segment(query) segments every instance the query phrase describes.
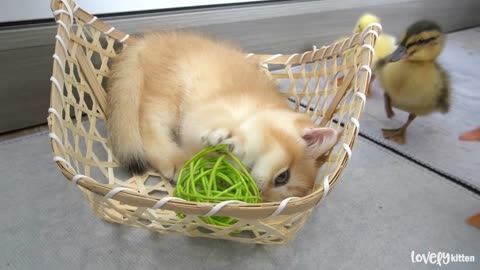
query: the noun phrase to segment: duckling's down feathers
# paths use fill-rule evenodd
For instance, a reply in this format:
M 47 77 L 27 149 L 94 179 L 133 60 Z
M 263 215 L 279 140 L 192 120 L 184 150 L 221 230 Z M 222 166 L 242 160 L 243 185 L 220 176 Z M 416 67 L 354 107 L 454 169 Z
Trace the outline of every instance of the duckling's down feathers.
M 436 23 L 432 21 L 426 20 L 421 20 L 414 23 L 408 27 L 406 31 L 400 44 L 405 45 L 407 40 L 408 40 L 411 36 L 416 35 L 422 32 L 431 31 L 437 31 L 441 33 L 443 31 L 442 30 L 441 26 Z
M 411 62 L 403 60 L 398 62 L 390 63 L 385 64 L 385 60 L 381 59 L 378 64 L 379 81 L 385 93 L 389 95 L 393 106 L 404 111 L 418 115 L 426 115 L 435 111 L 439 111 L 444 113 L 448 112 L 449 108 L 450 91 L 448 75 L 440 66 L 438 63 L 432 62 L 427 63 Z

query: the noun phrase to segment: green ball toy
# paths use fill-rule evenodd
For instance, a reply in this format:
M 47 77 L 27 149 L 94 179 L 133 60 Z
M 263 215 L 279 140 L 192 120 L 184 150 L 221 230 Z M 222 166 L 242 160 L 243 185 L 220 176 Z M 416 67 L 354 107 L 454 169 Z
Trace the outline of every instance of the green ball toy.
M 208 147 L 197 154 L 184 164 L 179 173 L 176 187 L 174 191 L 174 196 L 184 199 L 188 201 L 210 203 L 219 203 L 228 200 L 236 200 L 248 203 L 257 203 L 261 202 L 258 187 L 246 168 L 236 156 L 228 150 L 228 145 L 219 145 L 221 146 Z M 213 216 L 209 217 L 200 217 L 205 223 L 223 226 L 229 226 L 235 224 L 238 220 L 228 217 Z M 179 217 L 184 218 L 184 214 L 178 213 Z

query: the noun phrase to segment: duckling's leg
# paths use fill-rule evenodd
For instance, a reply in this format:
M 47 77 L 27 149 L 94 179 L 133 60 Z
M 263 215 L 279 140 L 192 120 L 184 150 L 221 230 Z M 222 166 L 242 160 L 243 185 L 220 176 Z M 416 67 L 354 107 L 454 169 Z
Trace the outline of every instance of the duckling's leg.
M 366 92 L 366 96 L 369 97 L 371 96 L 371 87 L 376 77 L 374 73 L 373 75 L 372 73 L 370 81 L 368 85 L 367 91 Z
M 391 105 L 391 99 L 389 95 L 385 93 L 384 96 L 384 103 L 386 114 L 388 118 L 392 118 L 394 116 L 394 112 Z
M 400 144 L 404 144 L 405 142 L 405 134 L 408 127 L 412 121 L 416 118 L 416 114 L 409 114 L 409 116 L 407 122 L 401 127 L 397 129 L 382 129 L 383 135 L 384 138 L 390 140 L 394 141 Z

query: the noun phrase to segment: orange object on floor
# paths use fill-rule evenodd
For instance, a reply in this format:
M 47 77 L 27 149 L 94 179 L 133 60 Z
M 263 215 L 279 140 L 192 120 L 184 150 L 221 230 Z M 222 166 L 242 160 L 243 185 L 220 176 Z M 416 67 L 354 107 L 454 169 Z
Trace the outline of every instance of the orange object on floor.
M 480 213 L 477 214 L 471 217 L 467 220 L 467 223 L 471 225 L 480 229 Z
M 477 128 L 466 132 L 465 132 L 460 135 L 459 139 L 463 141 L 480 141 L 480 127 Z

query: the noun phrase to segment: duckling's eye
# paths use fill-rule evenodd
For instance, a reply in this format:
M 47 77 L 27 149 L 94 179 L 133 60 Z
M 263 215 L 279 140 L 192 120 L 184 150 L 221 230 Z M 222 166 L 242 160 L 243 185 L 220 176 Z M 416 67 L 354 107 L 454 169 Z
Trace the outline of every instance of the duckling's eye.
M 277 176 L 276 175 L 274 182 L 275 180 L 275 187 L 282 186 L 288 183 L 290 175 L 290 173 L 288 169 L 284 171 Z
M 426 40 L 422 39 L 421 39 L 417 41 L 417 43 L 422 44 L 426 42 Z

